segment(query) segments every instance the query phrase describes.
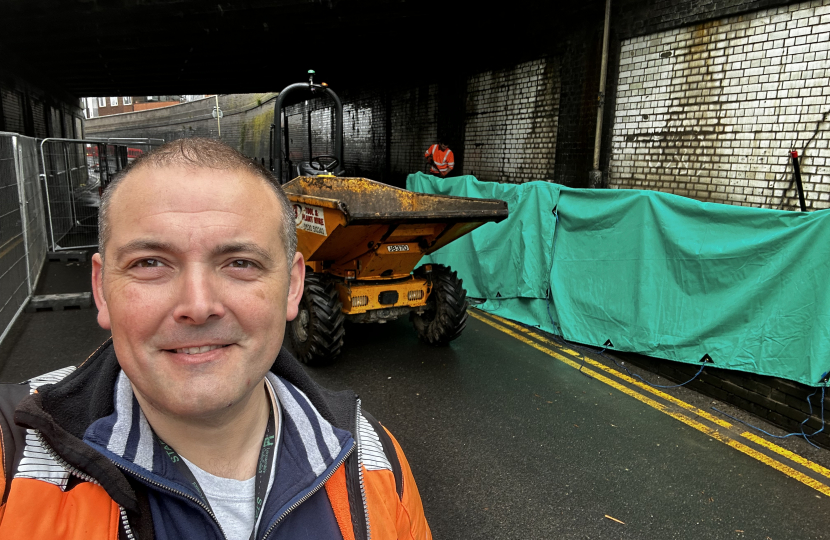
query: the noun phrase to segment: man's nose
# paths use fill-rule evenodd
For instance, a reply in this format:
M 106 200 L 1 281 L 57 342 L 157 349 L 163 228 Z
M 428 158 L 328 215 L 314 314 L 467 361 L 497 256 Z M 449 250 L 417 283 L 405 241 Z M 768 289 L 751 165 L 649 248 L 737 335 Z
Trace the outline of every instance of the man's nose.
M 212 319 L 221 319 L 226 312 L 221 298 L 221 286 L 218 282 L 218 278 L 207 268 L 201 265 L 196 266 L 185 269 L 180 275 L 176 285 L 176 291 L 177 301 L 174 310 L 174 317 L 177 322 L 188 324 L 203 324 Z

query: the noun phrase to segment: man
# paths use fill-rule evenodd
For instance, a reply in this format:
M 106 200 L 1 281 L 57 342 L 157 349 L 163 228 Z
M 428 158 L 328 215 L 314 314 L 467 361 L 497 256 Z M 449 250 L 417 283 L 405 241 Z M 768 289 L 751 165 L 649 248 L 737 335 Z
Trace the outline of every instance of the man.
M 76 369 L 68 368 L 32 380 L 26 385 L 2 385 L 0 392 L 0 429 L 4 475 L 0 478 L 0 538 L 135 539 L 356 539 L 431 539 L 415 483 L 402 451 L 390 434 L 362 409 L 353 392 L 331 392 L 316 385 L 282 346 L 285 322 L 296 317 L 306 266 L 296 247 L 293 213 L 287 198 L 268 171 L 217 141 L 193 139 L 172 142 L 133 163 L 108 187 L 101 205 L 99 251 L 93 258 L 93 287 L 99 322 L 113 337 Z
M 440 175 L 442 178 L 447 176 L 454 167 L 454 154 L 448 147 L 443 140 L 439 140 L 439 142 L 429 147 L 425 153 L 426 162 L 430 169 L 430 173 Z

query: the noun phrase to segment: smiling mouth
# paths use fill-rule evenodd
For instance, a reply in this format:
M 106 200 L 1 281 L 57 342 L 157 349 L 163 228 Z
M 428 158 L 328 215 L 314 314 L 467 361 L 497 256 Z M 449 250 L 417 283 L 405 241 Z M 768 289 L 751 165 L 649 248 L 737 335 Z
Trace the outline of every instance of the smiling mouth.
M 217 349 L 227 347 L 230 345 L 205 345 L 205 346 L 174 349 L 168 350 L 168 352 L 172 352 L 180 354 L 188 354 L 188 355 L 204 353 Z

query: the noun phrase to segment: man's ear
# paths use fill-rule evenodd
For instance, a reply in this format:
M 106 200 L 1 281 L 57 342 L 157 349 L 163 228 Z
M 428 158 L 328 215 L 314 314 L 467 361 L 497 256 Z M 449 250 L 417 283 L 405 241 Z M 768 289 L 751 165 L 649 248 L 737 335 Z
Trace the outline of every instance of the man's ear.
M 298 313 L 298 306 L 303 294 L 305 271 L 305 262 L 302 254 L 298 250 L 295 254 L 291 268 L 289 290 L 288 294 L 286 320 L 291 321 L 295 319 Z
M 92 258 L 92 285 L 93 293 L 98 312 L 97 322 L 104 330 L 111 330 L 110 318 L 106 301 L 104 297 L 103 278 L 103 261 L 100 253 L 95 253 Z

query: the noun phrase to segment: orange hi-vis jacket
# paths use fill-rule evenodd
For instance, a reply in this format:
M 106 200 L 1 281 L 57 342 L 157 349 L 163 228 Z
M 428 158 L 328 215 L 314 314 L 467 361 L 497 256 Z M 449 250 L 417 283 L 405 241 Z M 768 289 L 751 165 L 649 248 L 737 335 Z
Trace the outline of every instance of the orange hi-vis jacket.
M 107 342 L 78 368 L 68 367 L 18 385 L 0 384 L 0 495 L 0 539 L 45 538 L 52 540 L 155 540 L 224 539 L 224 534 L 211 512 L 193 496 L 194 490 L 185 482 L 176 482 L 175 474 L 132 393 L 130 383 L 118 364 L 111 342 Z M 432 540 L 412 472 L 397 441 L 377 420 L 360 409 L 360 400 L 350 391 L 332 392 L 314 384 L 294 358 L 283 349 L 267 377 L 279 401 L 280 419 L 273 485 L 264 501 L 255 540 L 287 540 L 300 537 L 324 540 Z
M 448 147 L 446 151 L 441 150 L 439 144 L 432 144 L 425 153 L 425 158 L 432 157 L 433 163 L 431 166 L 431 173 L 438 174 L 445 176 L 454 168 L 454 154 Z

